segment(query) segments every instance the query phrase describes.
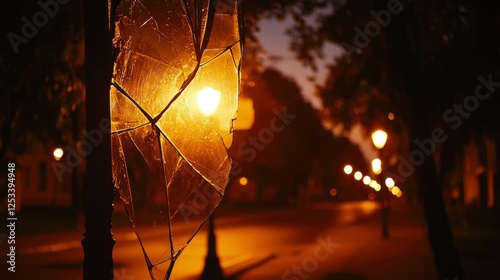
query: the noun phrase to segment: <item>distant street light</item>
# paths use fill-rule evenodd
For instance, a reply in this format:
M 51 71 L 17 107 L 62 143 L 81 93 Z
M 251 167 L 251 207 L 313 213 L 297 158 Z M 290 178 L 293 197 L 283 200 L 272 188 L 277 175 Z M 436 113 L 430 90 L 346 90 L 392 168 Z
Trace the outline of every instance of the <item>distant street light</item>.
M 395 182 L 392 178 L 388 177 L 387 179 L 386 177 L 385 183 L 386 185 L 389 189 L 394 187 L 395 186 Z
M 350 165 L 346 165 L 344 168 L 344 170 L 345 174 L 349 175 L 350 174 L 353 172 L 353 167 Z
M 374 145 L 377 149 L 382 149 L 385 145 L 388 137 L 386 132 L 382 130 L 378 130 L 374 132 L 373 132 L 371 136 L 372 137 L 372 141 Z
M 58 161 L 61 159 L 64 154 L 64 152 L 62 148 L 56 148 L 53 152 L 54 159 Z
M 359 181 L 360 180 L 361 180 L 363 176 L 361 172 L 359 171 L 357 171 L 356 173 L 355 171 L 354 178 Z
M 400 191 L 399 187 L 393 187 L 391 191 L 393 195 L 397 195 L 396 196 L 400 193 L 401 193 L 401 189 Z
M 378 184 L 373 188 L 377 191 L 381 191 L 379 197 L 378 195 L 381 205 L 382 227 L 382 234 L 383 238 L 387 238 L 389 236 L 388 229 L 388 222 L 389 200 L 386 188 L 382 189 L 380 184 L 376 183 Z M 376 149 L 381 150 L 385 145 L 387 141 L 388 136 L 386 131 L 380 129 L 375 131 L 371 135 L 373 144 Z M 371 163 L 373 174 L 377 175 L 381 174 L 382 170 L 382 160 L 376 157 Z
M 371 181 L 371 178 L 368 176 L 364 176 L 363 178 L 363 182 L 365 185 L 369 185 Z
M 247 185 L 248 183 L 248 179 L 246 177 L 242 177 L 239 179 L 239 183 L 243 186 Z
M 377 159 L 372 160 L 371 164 L 373 173 L 377 175 L 381 174 L 382 170 L 382 161 L 380 159 L 376 158 Z

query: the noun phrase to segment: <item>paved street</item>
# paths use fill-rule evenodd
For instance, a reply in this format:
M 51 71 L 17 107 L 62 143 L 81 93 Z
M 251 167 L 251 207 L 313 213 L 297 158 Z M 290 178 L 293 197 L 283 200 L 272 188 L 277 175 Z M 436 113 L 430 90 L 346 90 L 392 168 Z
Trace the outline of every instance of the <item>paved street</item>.
M 234 216 L 226 216 L 216 219 L 216 232 L 218 240 L 218 253 L 226 275 L 238 275 L 240 279 L 256 279 L 253 271 L 265 271 L 266 275 L 264 279 L 280 279 L 287 270 L 310 254 L 314 255 L 314 251 L 319 244 L 330 243 L 330 248 L 316 249 L 327 264 L 333 251 L 342 248 L 344 241 L 335 239 L 331 235 L 349 227 L 353 223 L 377 210 L 375 204 L 368 202 L 351 202 L 339 204 L 317 204 L 309 209 L 277 210 Z M 83 255 L 78 239 L 58 242 L 48 234 L 44 240 L 39 240 L 29 246 L 23 246 L 22 252 L 18 253 L 16 279 L 81 279 L 81 262 Z M 125 228 L 115 228 L 114 233 L 117 241 L 114 250 L 115 270 L 115 278 L 119 280 L 148 279 L 147 270 L 140 246 L 134 235 Z M 175 267 L 172 279 L 194 279 L 201 272 L 206 251 L 207 234 L 203 228 L 183 253 Z M 145 242 L 155 242 L 163 237 L 149 229 L 143 232 Z M 311 270 L 315 264 L 306 262 L 306 270 Z M 322 266 L 318 265 L 314 270 L 320 271 Z

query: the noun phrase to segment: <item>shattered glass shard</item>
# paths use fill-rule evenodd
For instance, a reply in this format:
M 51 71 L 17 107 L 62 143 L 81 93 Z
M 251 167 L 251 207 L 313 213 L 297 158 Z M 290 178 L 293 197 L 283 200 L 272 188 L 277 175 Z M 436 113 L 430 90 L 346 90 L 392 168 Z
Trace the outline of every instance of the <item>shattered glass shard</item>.
M 123 202 L 142 248 L 152 279 L 168 279 L 177 258 L 222 199 L 231 167 L 231 162 L 226 149 L 231 145 L 233 128 L 237 109 L 242 51 L 238 3 L 234 0 L 172 0 L 167 1 L 145 0 L 122 0 L 117 8 L 115 22 L 116 26 L 114 43 L 117 53 L 110 92 L 111 106 L 113 180 Z M 152 230 L 160 233 L 161 238 L 152 240 L 140 237 Z

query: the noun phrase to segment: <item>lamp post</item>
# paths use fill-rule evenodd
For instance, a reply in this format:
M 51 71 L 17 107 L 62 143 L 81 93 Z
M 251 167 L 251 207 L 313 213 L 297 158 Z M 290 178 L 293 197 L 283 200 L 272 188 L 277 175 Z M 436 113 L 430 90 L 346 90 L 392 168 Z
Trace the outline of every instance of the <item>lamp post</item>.
M 224 278 L 222 270 L 220 266 L 220 262 L 217 254 L 216 245 L 216 237 L 214 227 L 214 213 L 209 217 L 208 224 L 208 247 L 207 254 L 205 260 L 205 264 L 200 280 L 223 280 Z
M 389 238 L 388 225 L 389 200 L 389 196 L 386 188 L 381 188 L 379 197 L 381 208 L 382 232 L 382 238 Z M 372 142 L 375 148 L 379 150 L 379 156 L 381 156 L 381 151 L 384 147 L 388 138 L 387 133 L 384 131 L 379 129 L 372 133 Z M 376 157 L 371 163 L 372 167 L 372 171 L 375 176 L 381 174 L 382 170 L 382 160 Z
M 214 213 L 212 213 L 208 220 L 208 236 L 207 245 L 208 245 L 206 258 L 205 259 L 205 266 L 200 279 L 203 280 L 223 280 L 224 278 L 222 270 L 220 266 L 220 261 L 217 254 L 216 245 L 216 240 L 214 218 Z M 208 87 L 198 92 L 197 97 L 197 102 L 199 109 L 205 116 L 209 117 L 213 115 L 216 111 L 219 104 L 221 95 L 220 91 Z

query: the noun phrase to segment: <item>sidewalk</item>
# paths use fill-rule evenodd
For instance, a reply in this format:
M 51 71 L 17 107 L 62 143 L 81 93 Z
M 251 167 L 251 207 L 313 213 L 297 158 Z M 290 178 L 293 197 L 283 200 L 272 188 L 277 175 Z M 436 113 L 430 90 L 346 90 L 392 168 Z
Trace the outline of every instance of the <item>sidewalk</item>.
M 405 204 L 397 204 L 396 200 L 389 215 L 389 239 L 381 239 L 382 233 L 380 212 L 378 211 L 373 215 L 338 234 L 340 240 L 349 240 L 346 245 L 339 247 L 339 253 L 344 252 L 348 257 L 343 263 L 319 279 L 325 280 L 336 279 L 368 279 L 372 280 L 393 279 L 423 279 L 428 280 L 437 279 L 431 250 L 427 236 L 427 231 L 423 217 L 417 209 L 413 209 Z
M 29 209 L 19 214 L 17 230 L 16 228 L 17 249 L 20 254 L 46 253 L 60 251 L 77 248 L 81 248 L 81 243 L 85 229 L 82 221 L 75 227 L 71 219 L 70 214 L 63 212 L 68 210 L 51 210 L 38 212 L 33 209 Z M 268 209 L 253 209 L 249 207 L 236 207 L 228 205 L 220 205 L 215 212 L 218 218 L 217 223 L 221 225 L 227 223 L 247 217 L 251 219 L 258 219 L 262 216 L 278 215 L 285 211 L 289 211 L 289 209 L 276 208 Z M 111 230 L 117 242 L 137 239 L 126 213 L 123 205 L 120 201 L 116 201 L 112 217 L 112 226 Z M 182 230 L 183 226 L 177 228 Z M 162 233 L 154 233 L 160 235 Z
M 389 218 L 389 239 L 382 239 L 382 233 L 380 211 L 376 211 L 369 216 L 343 228 L 332 228 L 320 234 L 316 242 L 304 245 L 299 249 L 295 248 L 288 252 L 281 252 L 271 261 L 246 273 L 237 279 L 241 280 L 268 279 L 295 280 L 299 279 L 320 280 L 390 280 L 394 279 L 417 280 L 430 280 L 437 279 L 432 255 L 427 236 L 424 220 L 418 212 L 405 204 L 398 204 L 395 200 Z M 323 250 L 323 254 L 329 251 L 328 258 L 319 254 L 326 243 L 331 244 L 331 248 Z

